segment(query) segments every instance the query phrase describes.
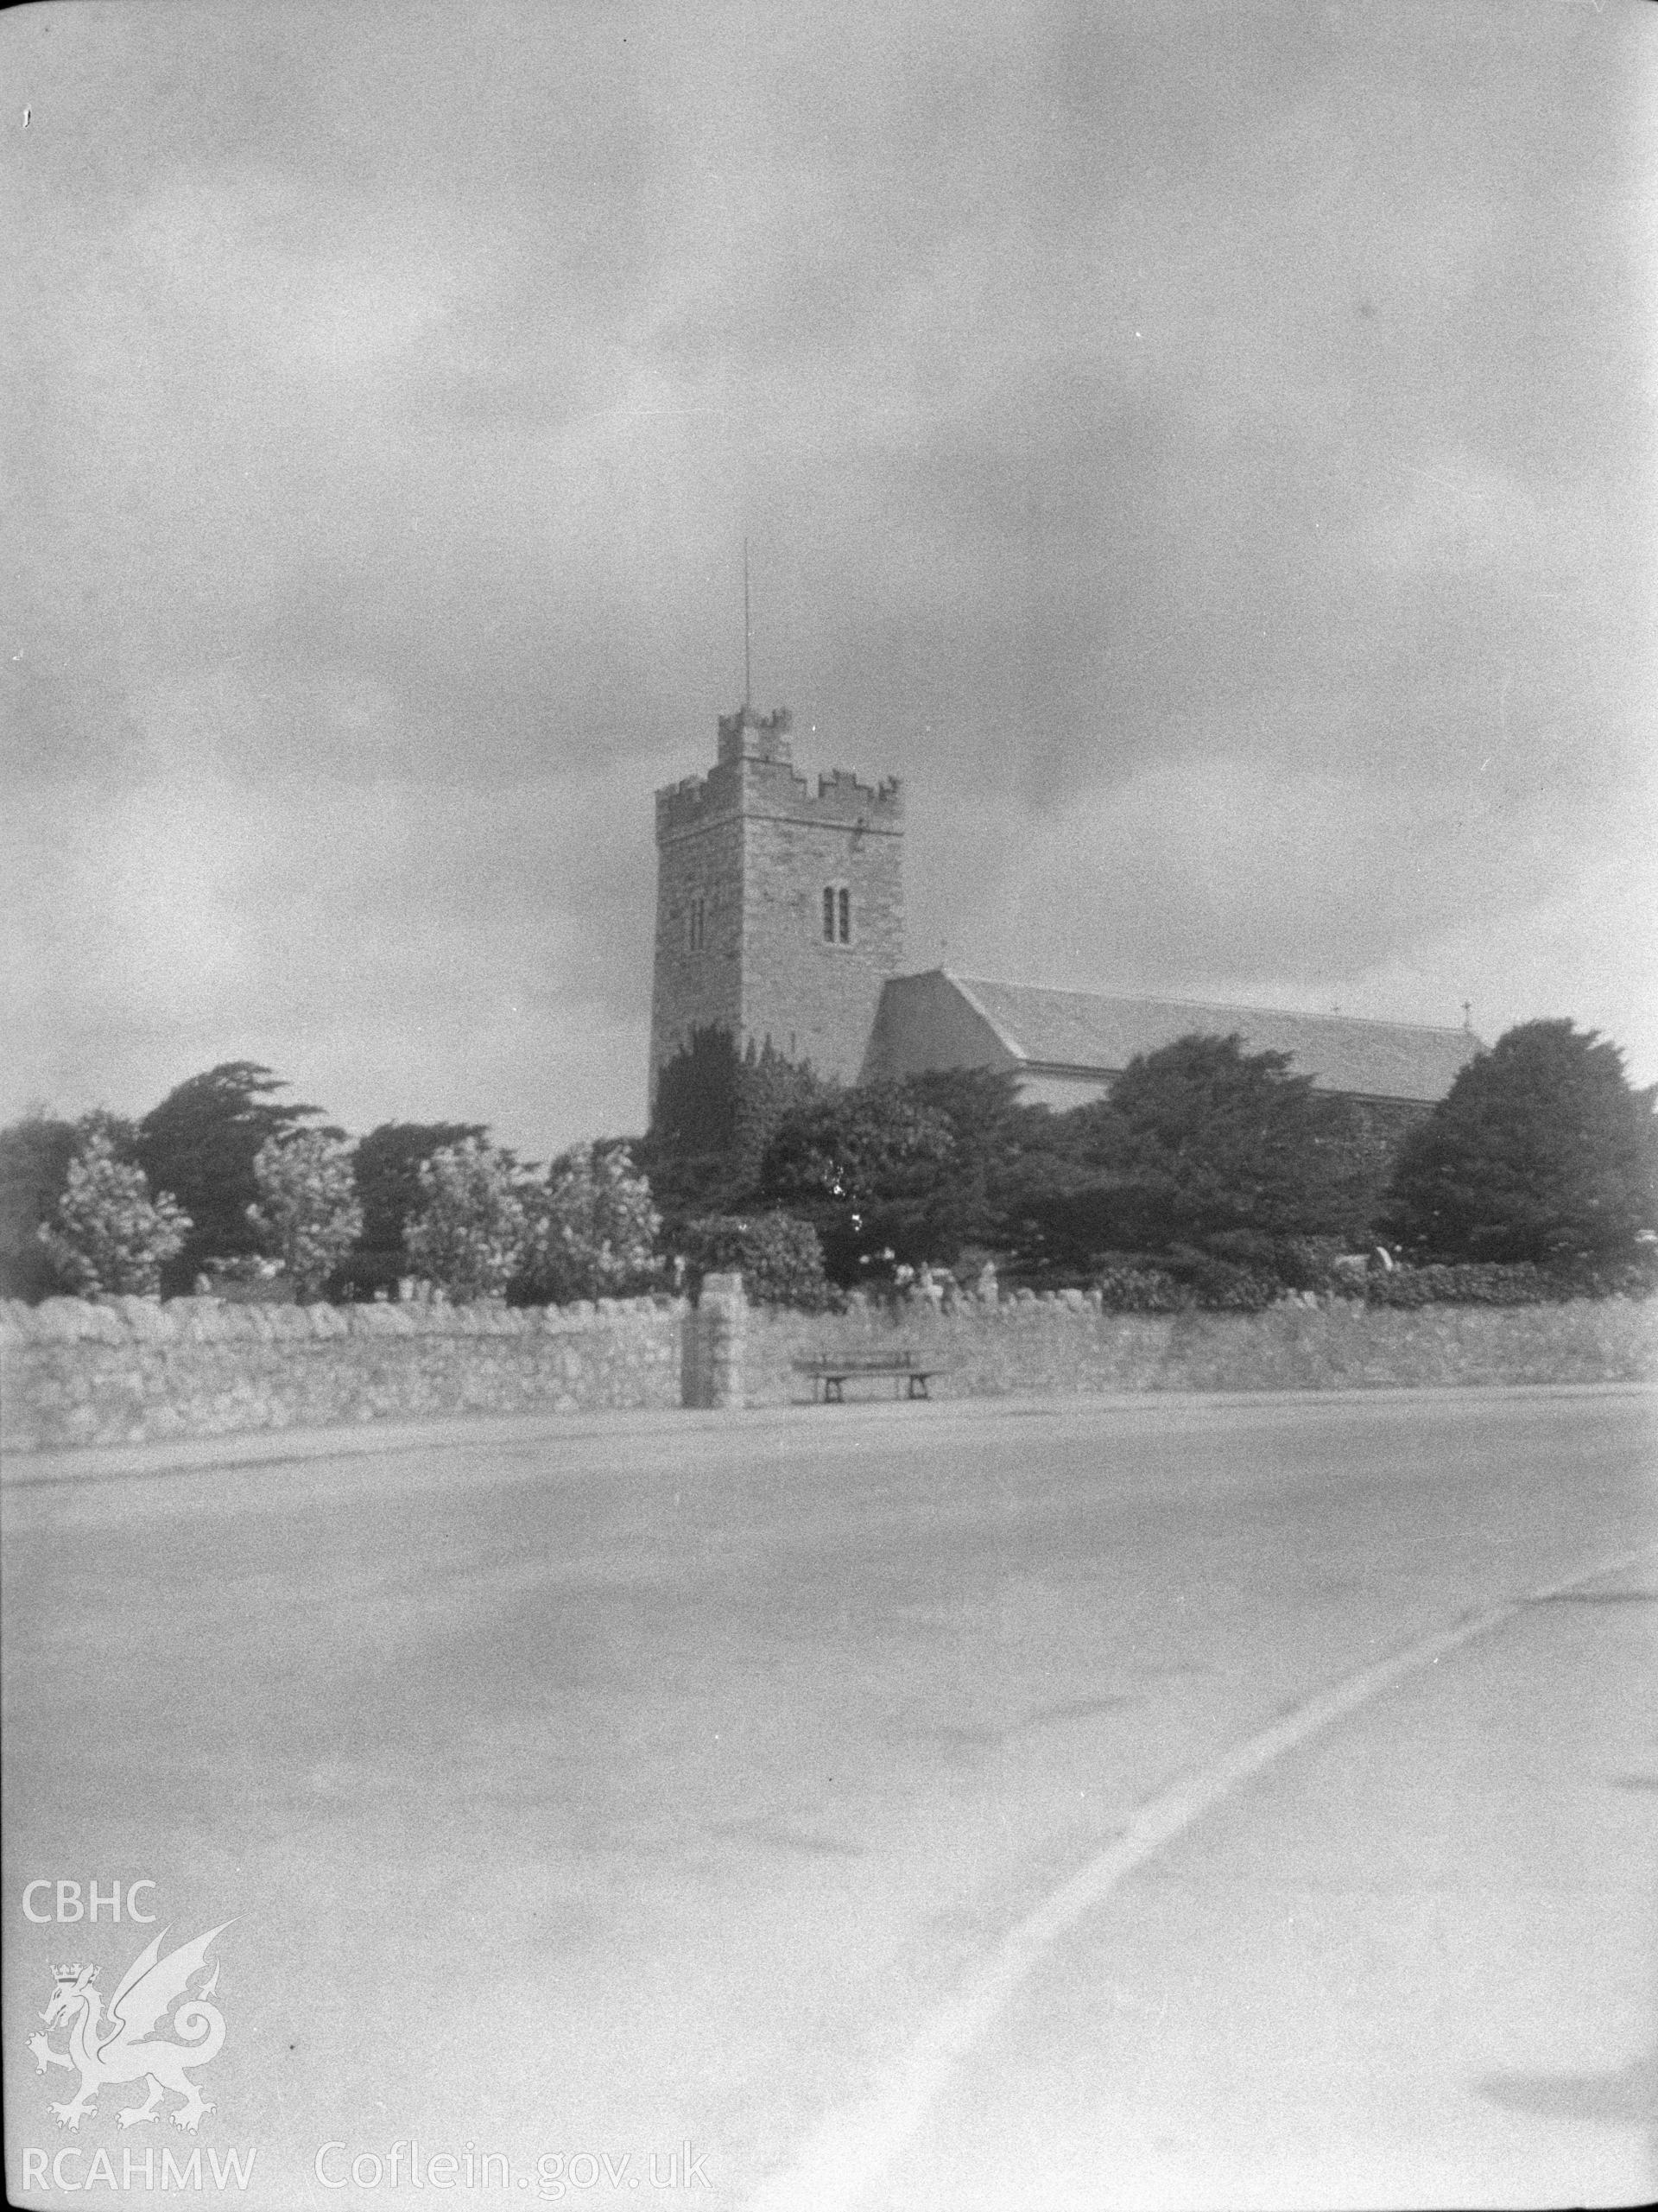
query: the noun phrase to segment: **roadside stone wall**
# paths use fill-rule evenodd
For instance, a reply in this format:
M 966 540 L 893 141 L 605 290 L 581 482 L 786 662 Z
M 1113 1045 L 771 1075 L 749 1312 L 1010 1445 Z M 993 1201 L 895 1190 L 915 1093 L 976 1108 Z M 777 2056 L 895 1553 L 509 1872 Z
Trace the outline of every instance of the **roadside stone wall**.
M 1658 1300 L 1608 1299 L 1511 1309 L 1456 1306 L 1394 1310 L 1350 1300 L 1251 1314 L 1113 1315 L 1077 1294 L 963 1304 L 946 1313 L 923 1304 L 815 1315 L 745 1305 L 737 1277 L 709 1277 L 699 1309 L 668 1297 L 536 1309 L 380 1304 L 307 1307 L 136 1299 L 0 1305 L 0 1437 L 9 1452 L 446 1416 L 804 1404 L 813 1388 L 794 1363 L 850 1349 L 886 1353 L 912 1346 L 938 1366 L 933 1397 L 1403 1387 L 1539 1383 L 1658 1382 Z M 851 1386 L 857 1397 L 894 1391 L 891 1380 L 877 1378 Z
M 1658 1301 L 1616 1298 L 1513 1309 L 1445 1305 L 1404 1311 L 1345 1300 L 1250 1313 L 1196 1312 L 1150 1316 L 1104 1312 L 1079 1291 L 984 1303 L 971 1299 L 943 1313 L 921 1302 L 819 1316 L 756 1308 L 747 1315 L 743 1395 L 751 1406 L 808 1400 L 813 1385 L 793 1363 L 849 1349 L 885 1353 L 914 1347 L 942 1369 L 928 1387 L 933 1398 L 1159 1391 L 1238 1391 L 1658 1380 Z M 877 1396 L 895 1387 L 883 1378 L 851 1385 L 848 1395 Z
M 380 1303 L 296 1306 L 123 1298 L 98 1302 L 54 1298 L 37 1307 L 0 1303 L 0 1440 L 15 1451 L 469 1413 L 540 1413 L 679 1405 L 685 1301 L 647 1298 L 544 1309 Z

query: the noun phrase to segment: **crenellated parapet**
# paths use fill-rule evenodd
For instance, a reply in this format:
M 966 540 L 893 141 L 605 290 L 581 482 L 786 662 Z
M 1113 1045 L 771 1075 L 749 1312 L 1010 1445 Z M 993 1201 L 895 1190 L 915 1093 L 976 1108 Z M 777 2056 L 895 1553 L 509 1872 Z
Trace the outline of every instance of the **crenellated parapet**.
M 722 764 L 742 757 L 787 763 L 791 759 L 790 731 L 793 719 L 788 707 L 777 707 L 770 716 L 763 716 L 746 703 L 731 714 L 718 717 L 718 759 Z
M 789 719 L 787 708 L 764 719 L 746 708 L 720 719 L 720 760 L 706 775 L 659 789 L 655 796 L 658 842 L 734 816 L 752 816 L 896 834 L 902 830 L 904 799 L 902 779 L 894 776 L 870 784 L 844 769 L 817 778 L 816 790 L 792 765 L 788 738 Z
M 839 827 L 901 832 L 903 827 L 904 795 L 902 778 L 893 776 L 872 784 L 861 782 L 854 772 L 838 769 L 830 775 L 818 777 L 815 795 L 810 792 L 804 778 L 791 776 L 789 793 L 777 792 L 790 817 L 820 821 Z

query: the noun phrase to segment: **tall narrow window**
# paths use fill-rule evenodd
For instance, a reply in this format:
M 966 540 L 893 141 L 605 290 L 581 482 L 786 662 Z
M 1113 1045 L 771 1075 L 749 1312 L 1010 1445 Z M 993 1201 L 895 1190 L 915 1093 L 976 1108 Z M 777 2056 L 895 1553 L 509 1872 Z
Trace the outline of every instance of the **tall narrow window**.
M 843 886 L 838 889 L 838 941 L 843 944 L 851 944 L 851 910 L 849 889 Z
M 836 929 L 836 907 L 835 887 L 826 886 L 822 894 L 822 930 L 825 941 L 832 943 L 835 940 Z
M 693 951 L 703 948 L 706 940 L 706 910 L 704 899 L 697 898 L 690 902 L 687 916 L 687 949 Z

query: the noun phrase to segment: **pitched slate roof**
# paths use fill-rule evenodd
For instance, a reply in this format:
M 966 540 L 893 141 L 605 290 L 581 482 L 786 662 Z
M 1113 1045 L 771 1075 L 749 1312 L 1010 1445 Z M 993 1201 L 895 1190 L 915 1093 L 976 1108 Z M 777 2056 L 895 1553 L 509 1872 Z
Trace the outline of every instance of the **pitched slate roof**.
M 1480 1049 L 1480 1041 L 1466 1030 L 1181 1001 L 1116 997 L 952 977 L 947 978 L 993 1027 L 1015 1058 L 1044 1070 L 1117 1073 L 1133 1058 L 1191 1034 L 1240 1035 L 1247 1049 L 1290 1054 L 1294 1073 L 1313 1075 L 1315 1088 L 1379 1099 L 1435 1101 L 1445 1095 L 1459 1068 Z

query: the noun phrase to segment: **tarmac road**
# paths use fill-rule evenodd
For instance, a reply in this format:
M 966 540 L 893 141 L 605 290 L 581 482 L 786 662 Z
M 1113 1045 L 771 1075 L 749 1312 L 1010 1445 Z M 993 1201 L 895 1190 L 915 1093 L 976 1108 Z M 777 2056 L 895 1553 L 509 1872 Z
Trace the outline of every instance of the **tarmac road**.
M 256 2151 L 248 2206 L 529 2202 L 933 2207 L 1628 2202 L 1655 2194 L 1658 1539 L 1652 1395 L 1613 1390 L 910 1405 L 455 1429 L 391 1450 L 313 1439 L 285 1463 L 155 1471 L 161 1458 L 12 1463 L 6 1498 L 8 2180 L 24 2202 L 145 2202 L 144 2156 L 228 2150 Z M 144 2089 L 114 2084 L 73 2133 L 50 2114 L 78 2078 L 28 2054 L 60 1960 L 98 1963 L 104 1992 L 163 1927 L 166 1950 L 226 1921 L 214 1949 L 225 2044 L 199 2078 L 213 2107 L 197 2133 L 116 2122 Z M 155 1924 L 24 1918 L 58 1907 L 57 1884 L 145 1880 Z

